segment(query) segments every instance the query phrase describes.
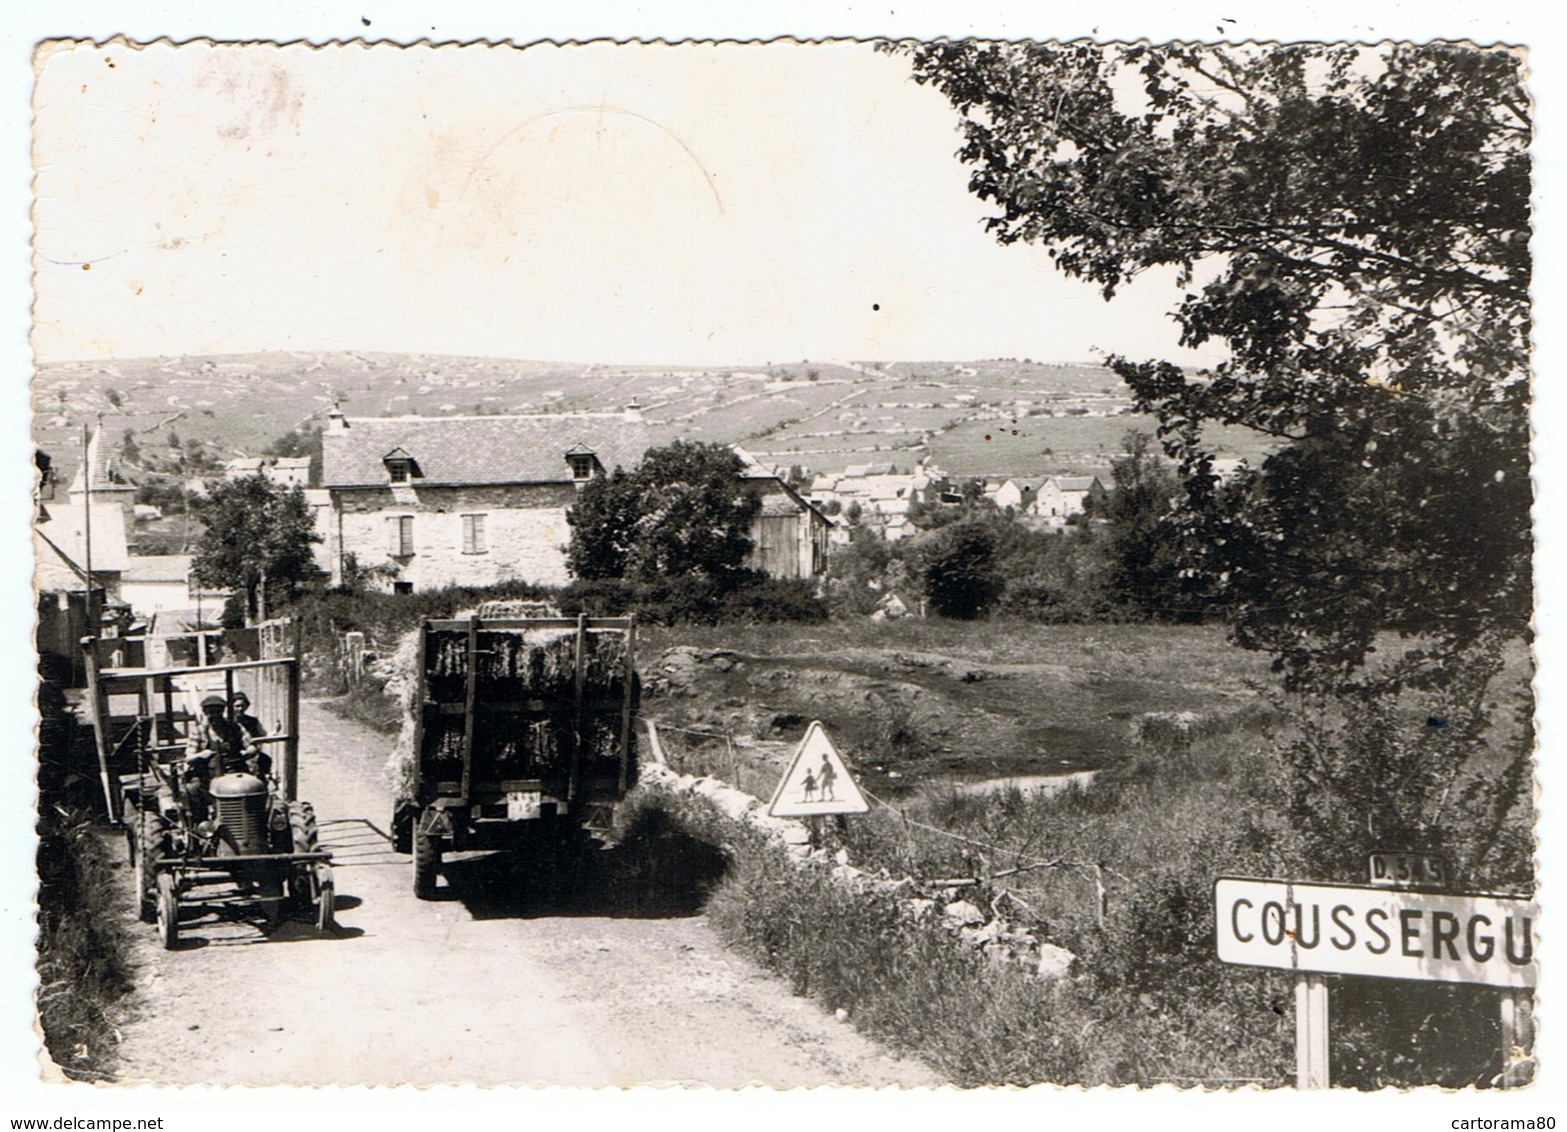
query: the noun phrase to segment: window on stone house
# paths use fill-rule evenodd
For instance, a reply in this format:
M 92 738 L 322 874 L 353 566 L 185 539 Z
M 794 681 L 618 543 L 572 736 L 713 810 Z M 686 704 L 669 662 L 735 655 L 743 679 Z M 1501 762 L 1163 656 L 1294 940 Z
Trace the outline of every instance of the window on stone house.
M 410 468 L 408 462 L 400 460 L 394 460 L 387 463 L 391 484 L 407 484 L 410 479 Z
M 396 557 L 406 557 L 414 555 L 413 516 L 409 515 L 392 516 L 389 524 L 390 542 L 389 553 Z
M 487 552 L 486 529 L 486 514 L 465 514 L 461 516 L 462 522 L 463 554 L 482 554 Z
M 574 480 L 580 482 L 592 478 L 594 458 L 590 455 L 573 454 L 568 457 Z

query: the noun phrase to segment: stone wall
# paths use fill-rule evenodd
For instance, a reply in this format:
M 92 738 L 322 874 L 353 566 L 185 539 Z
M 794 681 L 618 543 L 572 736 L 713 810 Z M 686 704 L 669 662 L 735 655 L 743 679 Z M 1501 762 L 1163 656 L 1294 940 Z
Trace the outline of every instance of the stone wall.
M 1034 934 L 964 900 L 949 900 L 910 877 L 893 877 L 883 870 L 871 872 L 853 866 L 845 849 L 832 852 L 811 846 L 811 834 L 804 822 L 767 815 L 765 802 L 718 779 L 678 774 L 665 764 L 655 727 L 649 730 L 649 759 L 639 769 L 639 789 L 647 794 L 701 801 L 717 820 L 750 829 L 787 854 L 799 868 L 828 869 L 834 882 L 853 892 L 893 896 L 904 901 L 907 915 L 914 920 L 928 919 L 950 933 L 958 945 L 978 950 L 992 961 L 1021 969 L 1044 982 L 1069 976 L 1076 956 L 1064 948 L 1039 940 Z M 734 852 L 738 847 L 727 838 L 718 838 Z M 702 831 L 694 828 L 691 832 L 700 838 Z
M 569 581 L 565 559 L 571 532 L 564 513 L 577 494 L 570 484 L 458 487 L 403 486 L 333 491 L 332 542 L 341 542 L 333 555 L 334 567 L 344 552 L 354 554 L 361 569 L 386 564 L 398 569 L 393 581 L 411 583 L 416 592 L 452 585 L 486 585 L 512 580 L 559 586 Z M 464 516 L 482 516 L 483 550 L 465 551 Z M 395 554 L 397 519 L 412 518 L 412 555 Z

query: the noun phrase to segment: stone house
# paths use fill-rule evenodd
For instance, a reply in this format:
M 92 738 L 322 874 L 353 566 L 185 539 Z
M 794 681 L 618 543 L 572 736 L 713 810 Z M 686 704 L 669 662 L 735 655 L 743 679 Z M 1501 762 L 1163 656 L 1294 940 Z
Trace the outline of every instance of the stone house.
M 198 586 L 192 576 L 193 556 L 188 554 L 129 556 L 121 583 L 121 599 L 143 618 L 169 611 L 183 611 L 205 608 L 215 620 L 229 594 L 226 590 Z
M 1101 503 L 1107 493 L 1098 476 L 1055 476 L 1047 479 L 1041 484 L 1029 512 L 1053 525 L 1061 525 L 1074 516 L 1082 516 L 1091 504 Z
M 570 581 L 565 562 L 571 532 L 565 514 L 582 485 L 619 467 L 633 468 L 659 439 L 638 413 L 610 414 L 349 419 L 334 410 L 323 435 L 322 487 L 327 503 L 317 512 L 322 556 L 334 585 L 354 569 L 380 568 L 393 592 L 415 592 L 455 585 L 487 585 L 513 579 L 556 586 Z
M 1035 491 L 1032 486 L 1009 478 L 999 483 L 986 483 L 985 494 L 998 508 L 1004 510 L 1010 508 L 1021 511 L 1035 500 Z
M 321 564 L 336 585 L 354 570 L 376 569 L 393 592 L 415 592 L 455 585 L 484 585 L 513 580 L 560 586 L 570 581 L 566 556 L 572 534 L 565 514 L 583 485 L 620 467 L 634 469 L 648 449 L 669 441 L 668 429 L 646 422 L 634 408 L 622 413 L 422 418 L 413 417 L 348 419 L 339 412 L 330 413 L 323 437 L 322 489 L 306 494 L 316 514 Z M 742 453 L 748 464 L 742 477 L 762 496 L 763 506 L 753 529 L 752 565 L 776 577 L 812 577 L 824 571 L 829 520 L 783 480 Z

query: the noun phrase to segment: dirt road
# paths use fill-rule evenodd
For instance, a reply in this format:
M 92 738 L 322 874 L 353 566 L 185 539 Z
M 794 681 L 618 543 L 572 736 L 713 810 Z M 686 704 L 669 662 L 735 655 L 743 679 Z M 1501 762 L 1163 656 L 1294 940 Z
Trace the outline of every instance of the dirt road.
M 267 937 L 258 921 L 218 920 L 194 910 L 182 921 L 180 950 L 162 951 L 150 926 L 133 925 L 141 988 L 123 1035 L 121 1075 L 126 1080 L 249 1084 L 534 1083 L 609 1085 L 648 1082 L 702 1082 L 712 1086 L 937 1083 L 928 1067 L 893 1057 L 750 963 L 721 948 L 700 913 L 677 899 L 629 913 L 590 893 L 550 907 L 516 894 L 524 887 L 501 855 L 455 861 L 444 899 L 423 903 L 412 896 L 409 858 L 393 853 L 384 832 L 391 800 L 380 771 L 388 740 L 308 703 L 303 706 L 300 794 L 316 806 L 325 843 L 335 852 L 339 926 L 324 939 L 305 922 L 287 922 Z

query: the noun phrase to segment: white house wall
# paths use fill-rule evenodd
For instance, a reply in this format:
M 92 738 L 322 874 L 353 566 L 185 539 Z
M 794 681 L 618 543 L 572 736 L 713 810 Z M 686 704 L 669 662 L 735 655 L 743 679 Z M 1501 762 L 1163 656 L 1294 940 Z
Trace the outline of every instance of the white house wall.
M 569 581 L 565 558 L 571 535 L 564 510 L 576 493 L 569 485 L 533 488 L 417 489 L 392 496 L 391 492 L 335 492 L 333 544 L 343 553 L 353 554 L 361 569 L 382 565 L 397 567 L 394 581 L 410 583 L 419 592 L 451 585 L 485 585 L 514 580 L 557 586 Z M 413 518 L 413 554 L 405 556 L 391 554 L 394 521 L 405 515 Z M 464 551 L 464 515 L 484 515 L 485 550 L 471 553 Z

